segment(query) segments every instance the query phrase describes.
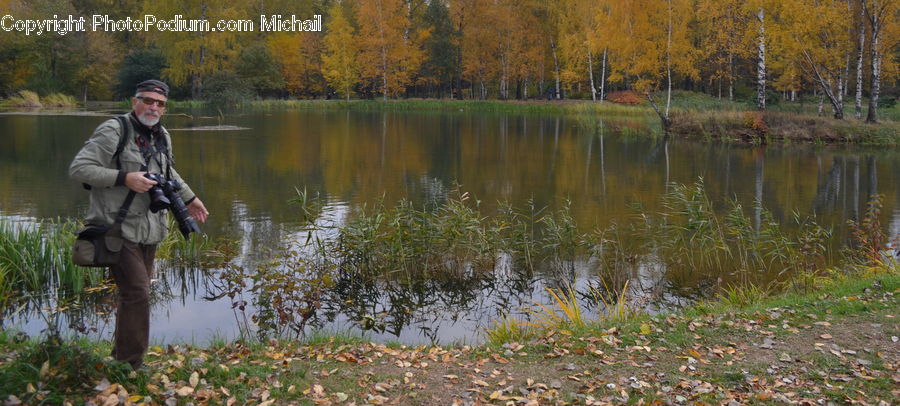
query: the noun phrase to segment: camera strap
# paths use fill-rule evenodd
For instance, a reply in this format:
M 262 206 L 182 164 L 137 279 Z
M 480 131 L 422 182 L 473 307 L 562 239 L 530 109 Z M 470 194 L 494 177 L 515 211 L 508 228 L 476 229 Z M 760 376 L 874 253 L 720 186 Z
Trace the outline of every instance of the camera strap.
M 125 219 L 127 215 L 129 209 L 137 193 L 133 190 L 129 190 L 129 192 L 126 197 L 123 203 L 119 209 L 115 218 L 114 223 L 117 224 L 121 224 Z M 140 171 L 146 171 L 147 169 L 146 164 L 142 164 Z

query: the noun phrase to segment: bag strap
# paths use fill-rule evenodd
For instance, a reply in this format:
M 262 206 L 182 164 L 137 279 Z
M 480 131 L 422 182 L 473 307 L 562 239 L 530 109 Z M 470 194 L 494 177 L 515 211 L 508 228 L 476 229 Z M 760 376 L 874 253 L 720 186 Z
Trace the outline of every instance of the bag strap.
M 119 140 L 115 152 L 113 156 L 116 162 L 116 169 L 121 170 L 120 156 L 128 140 L 130 140 L 131 126 L 126 122 L 127 118 L 121 115 L 114 118 L 119 122 L 121 130 Z
M 121 170 L 121 165 L 120 156 L 126 144 L 131 138 L 131 126 L 126 122 L 127 118 L 121 115 L 114 118 L 119 122 L 121 130 L 119 134 L 119 138 L 116 149 L 113 155 L 113 159 L 115 160 L 117 170 Z M 84 190 L 90 190 L 93 188 L 88 183 L 82 183 Z
M 126 144 L 131 138 L 131 126 L 126 122 L 127 118 L 121 115 L 116 117 L 121 129 L 120 136 L 114 156 L 117 169 L 121 171 L 121 165 L 120 156 Z M 122 205 L 119 209 L 115 219 L 115 224 L 121 224 L 127 216 L 128 210 L 134 199 L 136 192 L 130 189 Z M 142 171 L 146 171 L 147 167 L 146 163 L 143 163 L 140 170 Z
M 115 224 L 121 224 L 127 216 L 128 210 L 133 201 L 137 193 L 132 190 L 130 190 L 126 198 L 121 207 L 120 207 L 115 219 Z

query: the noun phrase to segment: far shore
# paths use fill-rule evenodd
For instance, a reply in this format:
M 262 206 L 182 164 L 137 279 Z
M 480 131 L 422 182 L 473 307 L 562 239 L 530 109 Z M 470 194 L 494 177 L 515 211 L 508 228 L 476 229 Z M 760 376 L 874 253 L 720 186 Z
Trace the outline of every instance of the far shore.
M 749 104 L 722 100 L 696 93 L 683 92 L 684 96 L 674 98 L 670 113 L 671 123 L 668 134 L 674 137 L 756 144 L 785 143 L 900 145 L 900 106 L 880 109 L 881 122 L 872 124 L 853 118 L 852 106 L 847 107 L 843 121 L 818 115 L 815 104 L 784 102 L 764 112 L 756 111 Z M 233 102 L 229 107 L 217 106 L 205 101 L 189 100 L 184 101 L 174 100 L 172 113 L 194 119 L 191 110 L 213 110 L 218 118 L 225 118 L 233 110 L 293 110 L 412 111 L 435 111 L 459 113 L 479 112 L 513 114 L 559 114 L 583 117 L 597 117 L 598 121 L 620 119 L 640 119 L 651 123 L 649 134 L 655 136 L 665 135 L 652 108 L 645 104 L 620 104 L 608 101 L 598 102 L 587 100 L 472 100 L 426 99 L 375 100 L 268 99 Z M 100 116 L 112 114 L 128 108 L 127 101 L 89 101 L 82 106 L 42 108 L 7 107 L 0 110 L 0 115 L 59 115 Z

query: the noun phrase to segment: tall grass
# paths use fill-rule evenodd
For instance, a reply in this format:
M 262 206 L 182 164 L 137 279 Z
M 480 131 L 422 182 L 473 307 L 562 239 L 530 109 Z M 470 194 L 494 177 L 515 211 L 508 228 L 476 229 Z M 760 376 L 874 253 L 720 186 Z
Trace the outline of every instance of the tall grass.
M 22 90 L 15 95 L 1 102 L 0 105 L 7 107 L 32 108 L 53 107 L 75 107 L 79 104 L 74 97 L 60 93 L 52 93 L 42 98 L 35 92 L 27 90 Z
M 825 248 L 832 245 L 832 232 L 818 225 L 813 217 L 794 216 L 795 230 L 787 233 L 767 210 L 757 205 L 750 210 L 756 215 L 752 219 L 740 202 L 731 201 L 725 211 L 715 212 L 701 180 L 691 185 L 672 185 L 663 198 L 663 210 L 658 213 L 635 212 L 634 221 L 589 229 L 576 223 L 567 204 L 552 212 L 529 205 L 520 210 L 502 202 L 493 217 L 482 213 L 480 201 L 458 190 L 432 208 L 418 207 L 404 199 L 390 209 L 380 201 L 355 211 L 332 233 L 338 237 L 317 243 L 315 255 L 335 263 L 340 273 L 393 279 L 438 277 L 442 275 L 468 275 L 494 272 L 501 255 L 511 258 L 514 268 L 533 271 L 540 267 L 561 271 L 572 270 L 576 261 L 585 260 L 597 266 L 599 273 L 620 287 L 625 279 L 613 279 L 648 260 L 662 265 L 668 270 L 726 275 L 760 275 L 766 280 L 801 272 L 815 272 L 835 263 L 838 258 Z M 316 204 L 313 199 L 297 199 L 296 204 Z M 303 212 L 305 217 L 318 212 L 319 208 Z
M 0 314 L 4 313 L 12 307 L 21 304 L 29 297 L 33 298 L 39 303 L 60 302 L 64 299 L 75 297 L 86 288 L 100 285 L 104 280 L 104 271 L 98 268 L 82 268 L 71 262 L 70 250 L 75 237 L 74 231 L 81 225 L 74 221 L 57 219 L 29 225 L 13 223 L 7 220 L 0 220 L 0 290 Z
M 336 298 L 346 300 L 348 295 L 395 295 L 394 289 L 419 288 L 436 283 L 473 284 L 496 277 L 500 273 L 531 278 L 539 271 L 554 288 L 547 291 L 550 301 L 530 309 L 531 323 L 519 327 L 509 320 L 496 326 L 498 337 L 561 326 L 583 326 L 587 320 L 581 306 L 595 306 L 606 319 L 625 320 L 653 293 L 643 287 L 632 288 L 637 273 L 650 266 L 661 274 L 698 275 L 714 280 L 709 294 L 728 293 L 722 286 L 727 286 L 739 295 L 746 286 L 775 291 L 795 275 L 804 275 L 811 282 L 843 260 L 852 261 L 852 255 L 841 257 L 828 247 L 837 246 L 833 233 L 817 224 L 814 217 L 793 216 L 794 226 L 786 229 L 758 203 L 748 210 L 736 201 L 729 202 L 724 210 L 714 210 L 702 180 L 690 185 L 671 184 L 659 213 L 636 210 L 633 218 L 620 224 L 588 227 L 575 221 L 568 203 L 553 211 L 529 204 L 520 209 L 502 201 L 492 215 L 485 214 L 478 199 L 456 189 L 443 200 L 419 206 L 405 199 L 389 208 L 380 200 L 352 211 L 342 223 L 315 220 L 325 210 L 320 198 L 303 190 L 295 200 L 310 236 L 299 250 L 292 248 L 273 263 L 250 271 L 237 267 L 224 279 L 232 281 L 226 289 L 238 308 L 246 305 L 242 293 L 251 293 L 258 324 L 282 330 L 287 326 L 299 334 L 318 306 Z M 568 286 L 575 283 L 575 264 L 586 264 L 592 273 L 588 281 L 591 288 L 578 292 Z M 388 300 L 410 300 L 401 294 Z M 370 311 L 363 305 L 360 314 Z
M 77 100 L 72 96 L 59 93 L 51 93 L 43 98 L 42 103 L 45 107 L 76 107 L 78 104 Z
M 157 246 L 156 257 L 165 260 L 174 265 L 198 265 L 204 259 L 203 256 L 211 250 L 211 243 L 207 234 L 197 233 L 192 233 L 187 240 L 182 236 L 177 223 L 173 216 L 167 216 L 168 232 L 165 238 Z
M 35 108 L 39 108 L 43 106 L 40 100 L 40 96 L 35 92 L 27 90 L 23 90 L 1 103 L 5 106 L 12 107 Z

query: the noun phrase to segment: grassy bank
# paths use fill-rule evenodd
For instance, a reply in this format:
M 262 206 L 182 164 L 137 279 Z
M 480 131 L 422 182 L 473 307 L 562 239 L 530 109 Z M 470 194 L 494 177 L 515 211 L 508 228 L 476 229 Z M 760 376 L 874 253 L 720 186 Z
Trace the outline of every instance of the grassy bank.
M 78 230 L 83 226 L 80 222 L 72 219 L 51 219 L 34 223 L 16 222 L 0 219 L 0 323 L 10 316 L 22 311 L 33 311 L 43 308 L 47 309 L 88 307 L 103 296 L 92 294 L 110 288 L 111 281 L 107 279 L 106 270 L 102 268 L 86 268 L 75 265 L 72 261 L 70 251 Z M 217 250 L 205 235 L 195 235 L 189 240 L 183 240 L 174 221 L 170 216 L 169 235 L 158 245 L 157 258 L 163 260 L 162 266 L 194 266 L 210 255 L 219 255 Z M 48 311 L 52 316 L 58 312 Z
M 0 101 L 0 107 L 26 109 L 53 108 L 73 108 L 78 106 L 77 100 L 72 96 L 59 93 L 52 93 L 42 97 L 35 92 L 27 90 L 23 90 L 9 98 Z
M 782 102 L 771 106 L 763 115 L 746 103 L 730 101 L 695 92 L 679 91 L 673 95 L 671 110 L 673 124 L 672 133 L 682 137 L 706 139 L 720 139 L 754 143 L 777 142 L 852 143 L 888 145 L 900 145 L 900 109 L 896 106 L 882 108 L 879 112 L 881 123 L 869 124 L 853 118 L 853 106 L 845 106 L 845 120 L 840 120 L 819 116 L 815 104 L 796 102 Z M 562 114 L 580 116 L 594 115 L 609 119 L 635 117 L 656 119 L 655 114 L 646 102 L 635 105 L 627 105 L 610 102 L 601 103 L 579 100 L 549 101 L 541 100 L 515 101 L 431 100 L 401 100 L 259 100 L 242 102 L 242 108 L 267 110 L 288 109 L 372 111 L 429 111 L 534 114 Z M 175 104 L 186 109 L 209 107 L 204 101 L 186 101 Z M 665 94 L 657 94 L 657 99 L 663 101 Z
M 628 248 L 628 233 L 640 234 L 658 258 L 674 267 L 736 269 L 795 269 L 774 285 L 735 284 L 718 292 L 717 297 L 676 311 L 648 315 L 626 297 L 628 290 L 615 282 L 589 289 L 601 312 L 592 318 L 580 291 L 548 287 L 549 303 L 535 305 L 526 319 L 500 318 L 487 330 L 473 332 L 473 341 L 485 336 L 487 344 L 413 347 L 396 344 L 379 344 L 338 332 L 322 332 L 294 340 L 265 338 L 150 348 L 145 369 L 135 372 L 109 358 L 109 343 L 56 337 L 32 338 L 7 330 L 0 332 L 0 390 L 8 404 L 78 404 L 89 400 L 97 404 L 426 404 L 580 404 L 584 405 L 669 403 L 746 404 L 889 402 L 898 396 L 896 385 L 900 372 L 899 329 L 895 319 L 900 299 L 900 265 L 883 251 L 885 240 L 877 221 L 877 199 L 853 231 L 857 244 L 840 265 L 826 266 L 824 242 L 830 233 L 807 221 L 795 235 L 785 235 L 774 223 L 755 229 L 737 205 L 723 214 L 712 213 L 701 184 L 674 187 L 659 215 L 644 215 L 635 229 L 599 230 L 582 236 L 563 210 L 533 218 L 514 212 L 501 223 L 486 222 L 464 195 L 428 212 L 401 205 L 394 209 L 374 208 L 340 229 L 341 263 L 353 277 L 377 277 L 386 289 L 392 280 L 418 279 L 410 263 L 426 264 L 424 279 L 447 274 L 462 261 L 476 268 L 484 251 L 497 241 L 516 242 L 505 249 L 525 259 L 549 254 L 558 259 L 570 256 L 588 241 L 606 267 L 630 266 L 643 244 Z M 255 316 L 261 331 L 268 322 L 284 337 L 292 323 L 275 314 L 303 314 L 306 304 L 331 277 L 319 278 L 308 273 L 316 263 L 329 273 L 337 270 L 321 252 L 299 265 L 283 262 L 296 272 L 262 266 L 251 274 L 236 273 L 236 279 L 261 296 L 297 304 L 260 308 Z M 302 191 L 295 200 L 308 223 L 320 217 L 321 201 Z M 535 222 L 543 224 L 542 231 L 522 241 Z
M 140 404 L 307 404 L 508 404 L 644 404 L 656 402 L 726 404 L 780 404 L 792 402 L 889 404 L 896 397 L 900 358 L 896 342 L 899 332 L 896 320 L 900 287 L 900 270 L 895 262 L 833 274 L 812 291 L 794 291 L 748 303 L 723 300 L 698 304 L 680 312 L 593 323 L 577 328 L 550 330 L 528 341 L 483 346 L 419 347 L 373 344 L 357 338 L 321 335 L 301 341 L 271 341 L 263 343 L 217 342 L 202 347 L 186 346 L 153 347 L 148 357 L 148 369 L 133 373 L 107 358 L 108 345 L 86 342 L 32 341 L 4 331 L 0 345 L 0 393 L 11 394 L 7 404 L 66 404 L 92 400 L 97 404 L 116 404 L 118 400 Z
M 874 124 L 869 124 L 853 119 L 840 120 L 812 115 L 804 115 L 786 112 L 724 111 L 703 111 L 701 112 L 681 112 L 673 115 L 671 131 L 676 136 L 692 138 L 715 139 L 753 143 L 792 142 L 876 144 L 874 145 L 900 145 L 900 122 L 890 121 Z

